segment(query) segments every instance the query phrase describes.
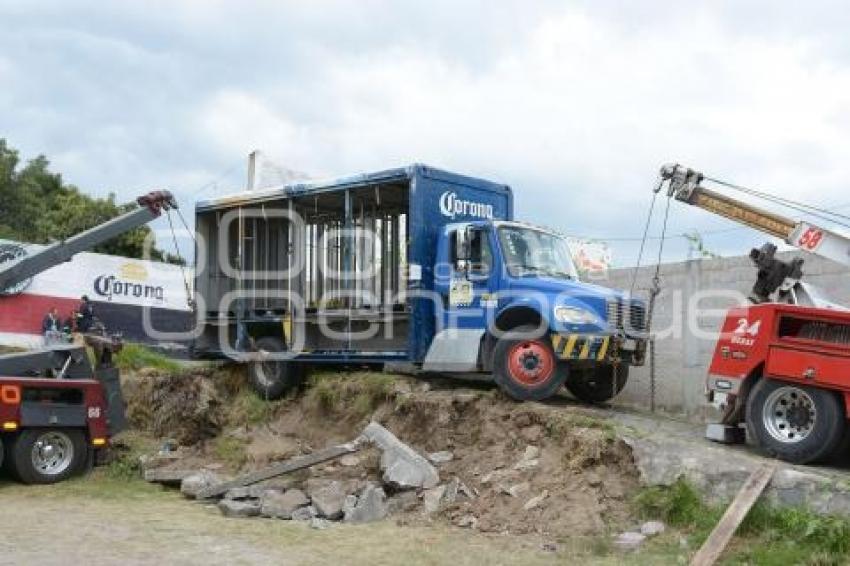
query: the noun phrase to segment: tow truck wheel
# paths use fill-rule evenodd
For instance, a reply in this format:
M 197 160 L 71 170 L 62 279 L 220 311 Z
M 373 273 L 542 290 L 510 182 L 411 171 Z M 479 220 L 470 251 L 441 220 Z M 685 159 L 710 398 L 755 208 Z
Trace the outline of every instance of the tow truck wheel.
M 530 400 L 535 401 L 545 399 L 555 394 L 562 386 L 567 376 L 567 367 L 557 359 L 551 346 L 545 337 L 533 337 L 537 328 L 533 326 L 523 326 L 512 330 L 505 336 L 499 339 L 494 349 L 494 379 L 498 386 L 512 398 L 523 401 Z
M 625 387 L 629 373 L 629 366 L 622 364 L 616 365 L 601 365 L 593 368 L 589 368 L 579 372 L 572 371 L 566 385 L 567 389 L 578 399 L 587 403 L 604 403 L 615 397 Z
M 304 374 L 301 364 L 289 361 L 268 359 L 255 362 L 251 365 L 249 379 L 252 387 L 259 397 L 268 400 L 275 400 L 280 398 L 290 390 L 301 384 Z M 257 352 L 272 354 L 286 351 L 286 347 L 281 339 L 274 337 L 264 337 L 256 341 Z
M 750 433 L 759 445 L 771 455 L 792 463 L 801 464 L 822 460 L 832 454 L 844 435 L 846 425 L 843 407 L 837 396 L 830 391 L 768 379 L 761 379 L 749 394 L 746 410 L 747 425 Z
M 48 484 L 62 481 L 82 471 L 88 460 L 88 449 L 85 437 L 82 431 L 73 429 L 35 429 L 22 430 L 10 445 L 8 466 L 10 473 L 22 482 L 29 484 Z

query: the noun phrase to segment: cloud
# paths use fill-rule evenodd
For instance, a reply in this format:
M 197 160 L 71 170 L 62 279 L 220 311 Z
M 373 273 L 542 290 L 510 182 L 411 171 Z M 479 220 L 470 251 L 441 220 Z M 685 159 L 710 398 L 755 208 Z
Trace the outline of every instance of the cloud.
M 388 167 L 418 161 L 513 184 L 520 215 L 574 234 L 619 238 L 639 235 L 658 165 L 675 159 L 723 178 L 763 187 L 789 197 L 827 205 L 844 202 L 849 120 L 850 56 L 843 41 L 848 17 L 841 3 L 815 2 L 801 15 L 795 2 L 703 2 L 671 5 L 666 2 L 504 2 L 440 2 L 258 2 L 251 5 L 201 1 L 138 5 L 78 3 L 16 4 L 0 10 L 0 46 L 8 59 L 0 61 L 0 133 L 28 154 L 46 152 L 73 182 L 95 192 L 118 188 L 128 196 L 148 185 L 175 187 L 190 200 L 213 178 L 220 181 L 202 193 L 242 187 L 246 152 L 261 147 L 285 166 L 321 176 Z M 683 205 L 673 205 L 672 232 L 725 229 L 734 226 Z M 743 252 L 764 237 L 746 232 L 709 236 L 706 245 L 720 252 Z M 637 243 L 616 242 L 615 257 L 624 264 L 634 259 Z M 685 240 L 672 244 L 670 258 L 683 257 Z

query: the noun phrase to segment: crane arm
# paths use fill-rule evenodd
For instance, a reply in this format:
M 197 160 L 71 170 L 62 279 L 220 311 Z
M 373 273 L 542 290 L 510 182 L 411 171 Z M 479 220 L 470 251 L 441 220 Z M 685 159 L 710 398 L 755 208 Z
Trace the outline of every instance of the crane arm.
M 69 238 L 52 244 L 17 261 L 6 264 L 0 264 L 0 293 L 54 266 L 69 260 L 76 254 L 133 229 L 144 225 L 159 217 L 163 211 L 178 207 L 170 191 L 154 191 L 136 199 L 137 207 L 119 216 Z
M 845 265 L 850 265 L 850 238 L 835 231 L 823 228 L 806 221 L 799 221 L 772 213 L 702 186 L 704 174 L 679 165 L 664 165 L 661 170 L 661 182 L 668 182 L 668 195 L 681 201 L 781 239 L 789 245 Z

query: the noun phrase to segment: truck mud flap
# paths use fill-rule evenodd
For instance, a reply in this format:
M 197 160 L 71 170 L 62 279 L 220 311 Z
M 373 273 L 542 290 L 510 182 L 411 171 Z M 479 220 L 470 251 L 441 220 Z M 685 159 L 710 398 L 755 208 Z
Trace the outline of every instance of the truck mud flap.
M 113 436 L 127 428 L 127 421 L 125 411 L 125 403 L 122 392 L 119 371 L 117 368 L 105 368 L 96 371 L 96 378 L 103 386 L 105 399 L 107 404 L 107 424 L 109 435 Z

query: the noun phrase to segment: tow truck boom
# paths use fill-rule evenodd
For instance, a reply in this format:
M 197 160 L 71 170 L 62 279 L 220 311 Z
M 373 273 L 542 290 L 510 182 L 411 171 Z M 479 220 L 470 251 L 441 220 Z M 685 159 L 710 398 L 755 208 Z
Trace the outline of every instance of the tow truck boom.
M 140 226 L 144 225 L 160 216 L 163 210 L 177 209 L 177 205 L 171 193 L 167 191 L 153 191 L 136 199 L 138 207 L 104 223 L 64 240 L 56 242 L 33 254 L 27 255 L 16 261 L 0 264 L 0 295 L 20 283 L 56 265 L 69 260 L 77 253 L 90 249 L 96 245 Z
M 701 183 L 707 178 L 702 173 L 678 164 L 669 164 L 662 167 L 660 172 L 662 184 L 668 182 L 668 196 L 781 239 L 787 244 L 844 265 L 850 265 L 850 237 L 805 221 L 799 221 L 776 214 L 704 187 Z M 760 249 L 753 250 L 750 255 L 759 269 L 759 279 L 753 291 L 753 301 L 757 303 L 768 301 L 771 293 L 776 290 L 790 291 L 797 286 L 802 275 L 802 259 L 798 258 L 786 263 L 774 258 L 776 247 L 768 243 Z
M 670 181 L 668 194 L 679 200 L 732 220 L 782 239 L 787 244 L 845 265 L 850 265 L 850 238 L 838 233 L 804 221 L 799 221 L 781 216 L 732 198 L 701 186 L 705 176 L 701 173 L 677 164 L 663 166 L 661 170 L 661 179 Z

